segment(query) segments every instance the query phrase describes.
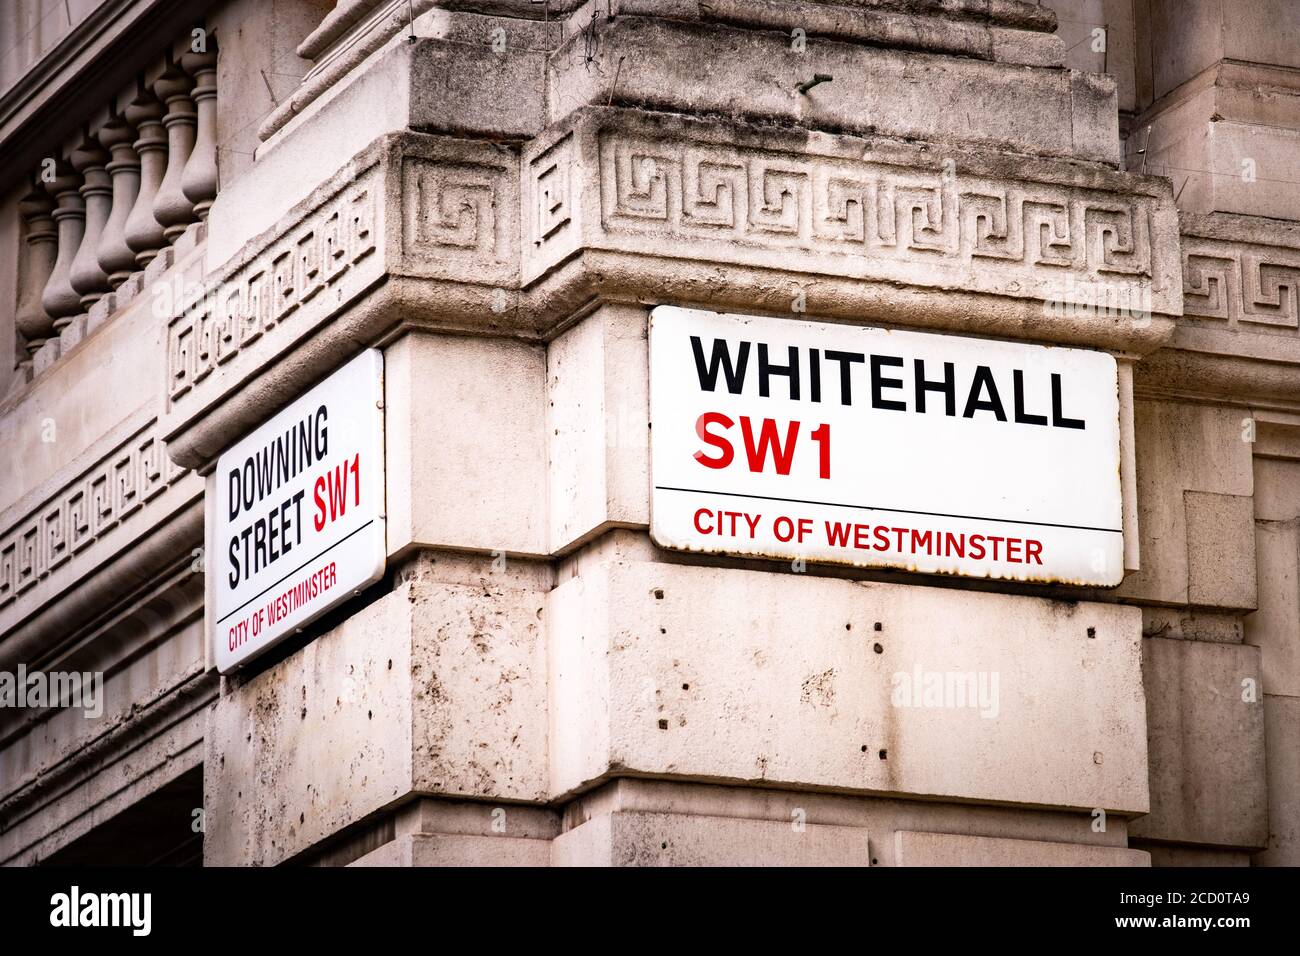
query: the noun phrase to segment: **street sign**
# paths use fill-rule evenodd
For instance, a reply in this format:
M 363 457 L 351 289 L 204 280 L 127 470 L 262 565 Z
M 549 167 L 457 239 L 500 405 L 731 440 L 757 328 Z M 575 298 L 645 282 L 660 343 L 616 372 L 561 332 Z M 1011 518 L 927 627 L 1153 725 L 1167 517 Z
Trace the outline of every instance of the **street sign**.
M 356 357 L 221 455 L 215 471 L 215 493 L 209 494 L 207 517 L 211 555 L 206 568 L 212 577 L 211 637 L 219 670 L 225 674 L 263 652 L 384 575 L 386 549 L 385 530 L 382 352 L 372 349 Z
M 650 395 L 652 430 L 652 538 L 663 548 L 1009 579 L 1114 586 L 1123 578 L 1117 365 L 1106 352 L 781 318 L 735 315 L 663 306 L 652 310 L 650 331 Z

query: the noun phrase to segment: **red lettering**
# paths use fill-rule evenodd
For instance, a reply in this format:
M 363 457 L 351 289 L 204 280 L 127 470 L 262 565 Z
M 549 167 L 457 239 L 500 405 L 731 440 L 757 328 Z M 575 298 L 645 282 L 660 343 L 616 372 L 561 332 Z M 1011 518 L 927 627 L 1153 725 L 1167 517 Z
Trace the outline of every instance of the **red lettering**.
M 825 521 L 824 524 L 828 542 L 833 546 L 843 547 L 847 546 L 849 526 L 838 522 Z
M 735 423 L 728 416 L 717 412 L 708 412 L 701 415 L 696 421 L 696 432 L 700 440 L 718 449 L 720 454 L 715 458 L 710 458 L 702 451 L 695 451 L 694 458 L 708 468 L 719 469 L 727 467 L 734 459 L 734 449 L 729 440 L 722 436 L 710 434 L 707 430 L 711 425 L 721 425 L 723 429 L 729 429 Z
M 317 509 L 317 514 L 314 520 L 314 527 L 319 532 L 324 528 L 325 522 L 325 502 L 323 496 L 326 484 L 324 476 L 318 477 L 314 485 L 314 499 Z
M 348 471 L 347 465 L 338 466 L 331 472 L 327 472 L 327 484 L 329 484 L 329 503 L 330 521 L 334 521 L 343 516 L 346 510 Z
M 745 442 L 750 471 L 757 473 L 764 471 L 769 447 L 773 448 L 773 455 L 777 473 L 784 476 L 789 474 L 800 422 L 792 421 L 787 428 L 786 443 L 782 448 L 775 420 L 765 418 L 762 423 L 758 444 L 756 448 L 750 417 L 741 415 L 740 421 Z
M 811 433 L 812 439 L 819 444 L 819 469 L 820 479 L 830 479 L 830 424 L 823 424 Z

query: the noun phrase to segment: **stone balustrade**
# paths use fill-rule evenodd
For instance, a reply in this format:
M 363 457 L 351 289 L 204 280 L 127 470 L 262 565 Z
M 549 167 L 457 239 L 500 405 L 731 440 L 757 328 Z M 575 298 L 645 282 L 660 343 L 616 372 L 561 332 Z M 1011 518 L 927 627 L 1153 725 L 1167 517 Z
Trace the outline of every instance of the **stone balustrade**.
M 31 191 L 19 204 L 24 236 L 16 325 L 21 336 L 17 383 L 20 389 L 147 287 L 144 271 L 161 256 L 164 270 L 171 262 L 170 249 L 197 224 L 204 221 L 218 191 L 217 130 L 217 48 L 214 35 L 204 34 L 201 46 L 178 57 L 168 54 L 164 70 L 149 83 L 142 74 L 125 109 L 116 108 L 129 94 L 113 99 L 106 121 L 84 128 L 77 146 L 64 154 L 46 157 L 33 173 Z

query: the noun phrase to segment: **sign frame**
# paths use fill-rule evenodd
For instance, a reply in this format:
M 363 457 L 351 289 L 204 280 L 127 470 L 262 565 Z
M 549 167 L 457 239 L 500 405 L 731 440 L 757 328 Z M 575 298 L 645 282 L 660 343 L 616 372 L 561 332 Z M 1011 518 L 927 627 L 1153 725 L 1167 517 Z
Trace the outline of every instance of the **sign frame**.
M 206 642 L 210 665 L 225 675 L 239 670 L 384 577 L 387 567 L 386 432 L 384 355 L 372 347 L 356 355 L 221 452 L 209 474 L 205 497 Z
M 670 550 L 1026 582 L 1115 588 L 1125 574 L 1121 380 L 1118 363 L 1108 352 L 926 331 L 659 305 L 649 316 L 650 536 L 656 545 Z M 882 454 L 909 454 L 921 463 L 935 459 L 915 442 L 897 442 L 902 422 L 955 448 L 1013 448 L 1017 440 L 1035 451 L 1006 456 L 1006 468 L 1021 467 L 1032 477 L 1056 474 L 1074 498 L 1054 500 L 1055 482 L 1011 480 L 992 509 L 975 478 L 989 463 L 971 455 L 968 480 L 945 487 L 895 468 L 888 481 L 864 480 L 835 496 L 779 491 L 774 474 L 739 475 L 735 463 L 752 466 L 759 449 L 762 467 L 775 466 L 797 408 L 804 423 L 783 481 L 808 466 L 814 421 L 826 423 L 831 473 L 871 474 L 844 454 L 845 444 L 867 446 L 839 408 L 847 396 L 851 414 L 876 417 L 886 436 Z M 952 374 L 956 408 L 942 390 L 926 391 L 931 401 L 913 400 L 913 362 L 923 358 L 926 382 Z M 710 508 L 719 519 L 687 522 L 673 495 L 734 504 Z M 756 390 L 755 353 L 741 372 L 743 341 L 768 350 L 767 397 Z M 794 400 L 786 350 L 801 342 L 802 392 Z M 682 405 L 707 395 L 721 416 L 704 423 Z M 811 366 L 827 354 L 850 355 L 855 357 L 814 373 Z M 984 374 L 996 384 L 981 383 L 973 415 L 962 407 Z M 910 504 L 911 485 L 928 488 L 929 505 Z M 959 433 L 961 422 L 972 425 L 982 446 Z M 718 334 L 731 335 L 724 355 L 715 354 Z M 782 509 L 791 511 L 789 525 L 772 527 Z M 696 466 L 700 453 L 711 461 L 710 471 Z M 745 515 L 739 532 L 728 512 Z M 1076 476 L 1085 474 L 1096 495 L 1081 485 Z M 988 558 L 990 547 L 1003 549 L 998 561 Z M 693 330 L 702 342 L 685 346 Z M 1057 463 L 1068 455 L 1076 471 Z M 970 376 L 970 385 L 962 385 L 963 363 Z M 782 421 L 767 434 L 767 419 Z

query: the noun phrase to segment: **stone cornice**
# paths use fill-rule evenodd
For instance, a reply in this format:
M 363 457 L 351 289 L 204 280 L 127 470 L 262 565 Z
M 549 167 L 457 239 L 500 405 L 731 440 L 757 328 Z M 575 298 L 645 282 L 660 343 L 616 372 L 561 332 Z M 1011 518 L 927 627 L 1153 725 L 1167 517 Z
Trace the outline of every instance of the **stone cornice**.
M 1168 182 L 1119 174 L 1100 167 L 946 150 L 940 157 L 929 150 L 844 136 L 706 122 L 675 116 L 590 108 L 533 141 L 524 151 L 524 281 L 532 282 L 574 250 L 595 248 L 977 293 L 1048 302 L 1066 296 L 1075 282 L 1126 284 L 1159 315 L 1178 314 L 1181 290 L 1176 253 L 1168 247 L 1177 230 Z
M 150 743 L 165 737 L 168 733 L 197 721 L 194 730 L 202 727 L 203 712 L 217 697 L 218 681 L 214 672 L 197 668 L 184 676 L 179 684 L 163 688 L 131 711 L 129 715 L 108 725 L 101 734 L 45 771 L 15 782 L 16 786 L 0 798 L 0 831 L 11 836 L 32 813 L 50 813 L 51 805 L 85 785 L 108 765 L 144 755 Z M 31 847 L 6 847 L 12 859 Z M 196 764 L 201 752 L 194 752 L 184 763 Z M 165 761 L 181 755 L 169 752 L 160 759 Z M 42 831 L 53 829 L 45 822 Z
M 0 516 L 0 635 L 0 662 L 35 660 L 34 654 L 48 651 L 89 617 L 103 610 L 105 597 L 122 595 L 130 582 L 146 579 L 153 569 L 147 539 L 156 540 L 159 531 L 168 531 L 158 567 L 171 562 L 187 538 L 169 523 L 190 502 L 201 496 L 203 483 L 169 458 L 154 418 L 137 416 L 76 462 Z M 129 567 L 114 567 L 118 557 L 130 550 Z M 198 526 L 191 532 L 194 545 L 201 544 L 201 511 Z
M 941 9 L 904 0 L 694 0 L 686 4 L 676 0 L 615 0 L 614 9 L 618 16 L 666 16 L 759 29 L 776 29 L 788 34 L 799 28 L 807 35 L 882 46 L 1036 65 L 1060 66 L 1065 48 L 1055 33 L 1057 19 L 1054 10 L 1021 2 L 991 4 L 976 0 L 947 3 Z
M 1139 365 L 1136 385 L 1142 394 L 1214 400 L 1234 404 L 1300 411 L 1300 223 L 1229 214 L 1181 215 L 1184 312 L 1169 346 Z
M 167 410 L 161 425 L 173 457 L 190 467 L 203 468 L 228 444 L 360 347 L 409 326 L 546 340 L 596 301 L 693 302 L 788 314 L 799 310 L 828 317 L 1098 347 L 1137 356 L 1154 351 L 1168 338 L 1182 303 L 1176 220 L 1168 181 L 1117 173 L 1100 166 L 970 152 L 934 156 L 924 147 L 591 106 L 518 151 L 486 143 L 412 133 L 384 137 L 362 152 L 232 261 L 210 275 L 206 296 L 167 324 Z M 1054 310 L 1048 303 L 1072 302 L 1080 285 L 1122 289 L 1151 313 L 1116 315 L 1089 308 Z

